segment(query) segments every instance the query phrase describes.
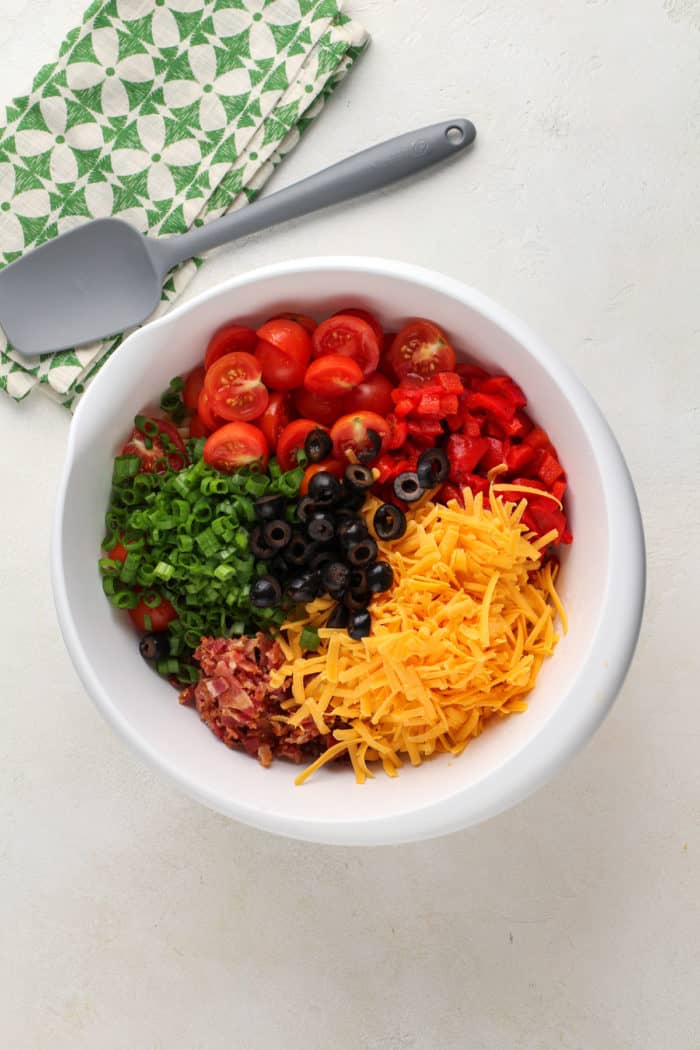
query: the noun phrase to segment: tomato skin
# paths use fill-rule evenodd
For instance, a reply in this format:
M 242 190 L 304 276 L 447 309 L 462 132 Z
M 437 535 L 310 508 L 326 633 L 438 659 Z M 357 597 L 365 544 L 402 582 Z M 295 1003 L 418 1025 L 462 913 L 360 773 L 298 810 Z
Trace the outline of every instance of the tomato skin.
M 112 549 L 107 552 L 107 556 L 114 561 L 124 562 L 127 556 L 128 552 L 121 542 L 120 540 Z
M 345 463 L 330 458 L 318 463 L 310 464 L 305 470 L 299 493 L 302 497 L 308 494 L 308 488 L 311 478 L 316 474 L 320 472 L 326 472 L 331 474 L 340 480 L 344 478 Z
M 255 355 L 261 368 L 262 380 L 268 388 L 277 391 L 287 392 L 302 385 L 308 359 L 305 355 L 292 356 L 271 343 L 263 340 L 259 340 L 256 347 Z
M 197 413 L 190 419 L 189 426 L 189 432 L 190 438 L 195 438 L 206 437 L 210 432 Z
M 342 410 L 343 414 L 360 411 L 373 411 L 384 417 L 393 411 L 393 401 L 391 395 L 393 385 L 391 381 L 379 372 L 375 372 L 344 397 Z
M 337 399 L 317 397 L 302 387 L 294 391 L 293 396 L 294 407 L 300 417 L 314 420 L 325 427 L 331 427 L 342 412 L 341 405 Z
M 354 462 L 357 458 L 362 460 L 361 453 L 371 449 L 372 444 L 367 431 L 372 430 L 376 432 L 381 436 L 381 448 L 376 452 L 377 456 L 386 449 L 386 443 L 390 430 L 387 420 L 376 413 L 369 411 L 361 411 L 347 414 L 339 418 L 331 429 L 331 436 L 333 443 L 333 454 L 336 459 Z
M 190 413 L 196 414 L 199 395 L 204 385 L 205 370 L 203 364 L 192 369 L 188 374 L 185 380 L 182 395 L 185 406 Z
M 256 343 L 256 336 L 253 329 L 235 323 L 231 323 L 224 326 L 216 331 L 210 340 L 205 353 L 204 366 L 206 372 L 221 357 L 232 352 L 245 352 L 252 353 Z
M 295 321 L 287 318 L 277 318 L 263 324 L 257 331 L 257 338 L 274 346 L 288 356 L 298 361 L 303 361 L 304 368 L 308 363 L 311 355 L 311 342 L 309 334 L 304 327 Z
M 313 430 L 318 428 L 318 423 L 309 419 L 297 419 L 289 424 L 282 432 L 279 438 L 277 446 L 277 457 L 280 467 L 284 472 L 297 467 L 297 453 L 303 449 L 307 435 Z
M 215 414 L 226 420 L 239 420 L 248 421 L 256 418 L 264 412 L 268 401 L 268 392 L 260 380 L 261 372 L 259 362 L 252 354 L 241 352 L 233 352 L 218 359 L 210 368 L 205 377 L 205 388 L 211 405 Z
M 293 413 L 290 393 L 277 392 L 270 395 L 267 407 L 257 423 L 265 436 L 270 451 L 274 453 L 277 447 L 280 435 L 285 428 L 293 419 Z
M 208 437 L 204 447 L 203 458 L 208 464 L 225 473 L 233 473 L 240 468 L 259 462 L 262 470 L 267 467 L 269 455 L 266 440 L 261 430 L 247 422 L 238 421 L 224 424 Z
M 362 369 L 353 359 L 337 354 L 328 354 L 314 360 L 308 367 L 304 379 L 304 388 L 315 395 L 327 398 L 340 398 L 347 394 L 361 383 L 363 376 Z
M 177 619 L 177 612 L 170 602 L 163 596 L 159 605 L 151 608 L 142 600 L 132 609 L 128 610 L 129 616 L 136 627 L 141 633 L 163 631 L 172 620 Z M 150 626 L 149 628 L 145 617 L 150 617 Z
M 431 377 L 439 372 L 446 371 L 451 372 L 455 370 L 456 362 L 455 354 L 441 330 L 431 321 L 419 317 L 408 323 L 396 336 L 389 351 L 388 360 L 393 371 L 400 379 L 409 374 Z
M 362 319 L 353 315 L 341 314 L 330 318 L 320 324 L 315 331 L 312 338 L 312 357 L 316 358 L 328 354 L 338 354 L 354 359 L 360 366 L 365 377 L 375 371 L 379 360 L 379 344 L 375 334 L 370 325 Z
M 121 450 L 121 455 L 137 455 L 141 461 L 139 473 L 153 473 L 160 460 L 167 459 L 172 470 L 178 470 L 187 464 L 188 460 L 184 443 L 180 434 L 175 425 L 168 420 L 151 417 L 147 417 L 149 421 L 157 425 L 159 433 L 149 437 L 151 448 L 146 445 L 147 436 L 135 426 Z M 166 436 L 177 451 L 166 453 L 160 438 L 160 434 Z M 160 463 L 161 468 L 156 472 L 160 473 L 165 470 Z
M 310 336 L 317 326 L 317 322 L 308 315 L 291 312 L 283 312 L 268 319 L 268 321 L 274 321 L 280 319 L 284 319 L 293 321 L 301 326 Z
M 221 425 L 221 421 L 215 415 L 205 387 L 200 393 L 198 400 L 197 415 L 207 434 L 211 433 Z
M 356 317 L 366 322 L 372 328 L 380 348 L 383 346 L 384 338 L 384 333 L 382 328 L 374 314 L 369 311 L 362 308 L 349 307 L 338 311 L 334 316 L 343 315 Z

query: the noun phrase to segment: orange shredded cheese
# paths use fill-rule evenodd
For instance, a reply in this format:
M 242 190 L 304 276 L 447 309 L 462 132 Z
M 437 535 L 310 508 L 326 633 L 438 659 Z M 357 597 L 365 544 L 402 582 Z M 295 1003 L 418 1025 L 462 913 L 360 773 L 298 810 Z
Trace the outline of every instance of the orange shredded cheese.
M 527 503 L 504 503 L 492 486 L 489 508 L 485 508 L 482 495 L 464 491 L 465 507 L 426 503 L 413 514 L 403 537 L 391 543 L 379 541 L 381 556 L 392 565 L 394 588 L 371 602 L 372 632 L 366 639 L 352 640 L 346 631 L 324 627 L 334 603 L 324 598 L 307 605 L 307 617 L 282 625 L 284 664 L 272 674 L 272 687 L 291 683 L 293 693 L 285 705 L 290 724 L 298 725 L 310 717 L 322 732 L 334 724 L 332 746 L 296 778 L 298 783 L 344 752 L 349 755 L 358 783 L 373 775 L 371 765 L 380 763 L 387 775 L 396 776 L 405 759 L 416 765 L 440 751 L 458 755 L 491 719 L 523 710 L 544 659 L 551 655 L 558 640 L 555 622 L 557 615 L 566 631 L 565 614 L 555 588 L 557 564 L 550 561 L 542 566 L 542 543 L 520 522 Z M 318 628 L 321 646 L 311 658 L 301 649 L 301 631 L 308 622 Z M 369 524 L 378 503 L 370 499 L 364 508 Z

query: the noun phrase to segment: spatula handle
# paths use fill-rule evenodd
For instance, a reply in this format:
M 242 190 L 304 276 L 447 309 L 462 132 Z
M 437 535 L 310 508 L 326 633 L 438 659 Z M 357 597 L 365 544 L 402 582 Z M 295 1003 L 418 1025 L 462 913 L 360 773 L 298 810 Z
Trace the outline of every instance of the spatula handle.
M 476 132 L 472 123 L 462 117 L 432 125 L 402 135 L 360 152 L 282 190 L 221 218 L 181 235 L 152 242 L 152 256 L 165 272 L 178 263 L 236 239 L 328 206 L 377 190 L 405 177 L 415 174 L 462 151 L 473 142 Z

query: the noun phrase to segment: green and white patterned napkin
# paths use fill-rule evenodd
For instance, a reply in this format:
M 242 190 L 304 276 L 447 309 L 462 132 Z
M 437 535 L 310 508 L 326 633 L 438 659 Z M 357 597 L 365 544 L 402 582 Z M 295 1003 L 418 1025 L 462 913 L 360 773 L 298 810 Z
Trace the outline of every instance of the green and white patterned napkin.
M 178 234 L 245 204 L 255 196 L 281 158 L 290 151 L 367 42 L 366 33 L 341 11 L 342 0 L 96 0 L 61 45 L 58 61 L 39 70 L 29 94 L 12 100 L 0 132 L 0 267 L 47 240 L 92 218 L 115 215 L 151 235 Z M 35 387 L 70 409 L 96 372 L 122 340 L 122 336 L 29 361 L 8 345 L 0 329 L 0 389 L 20 401 Z M 158 313 L 165 311 L 195 273 L 198 260 L 182 264 L 168 279 Z

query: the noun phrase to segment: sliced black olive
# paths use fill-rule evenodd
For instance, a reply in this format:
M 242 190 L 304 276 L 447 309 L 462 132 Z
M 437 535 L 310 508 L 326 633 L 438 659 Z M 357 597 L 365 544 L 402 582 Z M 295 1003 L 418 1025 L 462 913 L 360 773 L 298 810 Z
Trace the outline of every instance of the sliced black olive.
M 335 597 L 341 596 L 350 584 L 351 571 L 349 567 L 342 562 L 335 560 L 323 567 L 322 572 L 322 582 L 323 586 L 328 593 Z
M 304 446 L 304 450 L 311 464 L 320 462 L 329 456 L 332 450 L 332 442 L 328 432 L 320 428 L 315 428 L 307 435 Z
M 345 520 L 340 523 L 337 530 L 338 537 L 342 546 L 346 548 L 355 543 L 368 537 L 369 533 L 364 521 L 360 518 L 356 516 Z
M 393 571 L 388 563 L 382 561 L 378 561 L 368 567 L 366 571 L 366 579 L 369 590 L 373 593 L 380 593 L 389 590 L 393 584 L 394 576 Z
M 319 471 L 310 478 L 308 489 L 308 494 L 310 498 L 318 504 L 326 506 L 332 505 L 339 502 L 342 492 L 340 481 L 333 475 L 326 471 Z
M 370 536 L 348 547 L 347 552 L 348 561 L 354 566 L 363 566 L 367 565 L 377 557 L 378 550 L 376 542 Z
M 320 571 L 322 574 L 325 566 L 336 560 L 337 556 L 332 550 L 324 549 L 317 544 L 312 544 L 314 552 L 308 563 L 310 569 Z
M 268 608 L 279 604 L 282 597 L 282 589 L 280 583 L 270 575 L 258 578 L 252 585 L 250 591 L 250 601 L 253 606 L 257 608 Z
M 350 589 L 353 594 L 362 595 L 366 597 L 369 592 L 368 579 L 368 572 L 363 568 L 355 567 L 351 569 L 350 580 Z
M 289 580 L 286 587 L 287 594 L 292 601 L 305 603 L 311 601 L 318 596 L 321 586 L 320 574 L 316 572 L 307 571 L 296 576 Z
M 152 632 L 145 635 L 141 638 L 139 645 L 139 651 L 142 657 L 147 661 L 162 659 L 166 658 L 169 654 L 169 635 L 167 631 L 160 632 Z
M 296 508 L 297 520 L 304 525 L 310 518 L 316 508 L 314 501 L 308 496 L 303 496 L 298 502 Z
M 266 523 L 263 528 L 263 539 L 273 551 L 282 549 L 289 543 L 292 537 L 292 526 L 287 522 L 280 519 L 276 519 Z
M 265 540 L 262 526 L 258 525 L 251 530 L 249 541 L 249 548 L 254 557 L 261 559 L 269 559 L 274 553 L 274 548 Z
M 329 515 L 317 512 L 311 518 L 307 524 L 306 529 L 308 535 L 311 540 L 322 543 L 326 543 L 330 541 L 335 534 L 335 526 L 333 520 Z
M 286 579 L 290 572 L 290 568 L 282 553 L 276 553 L 268 562 L 269 574 L 280 580 Z
M 382 437 L 379 432 L 371 428 L 367 428 L 366 432 L 369 445 L 358 452 L 357 456 L 361 463 L 368 463 L 377 458 L 381 450 L 382 442 Z
M 343 597 L 343 603 L 351 612 L 366 609 L 370 596 L 368 592 L 362 593 L 348 590 Z
M 337 604 L 333 610 L 327 622 L 327 626 L 330 628 L 339 628 L 341 629 L 347 627 L 349 619 L 349 611 L 343 604 Z
M 358 640 L 371 634 L 371 617 L 368 609 L 362 609 L 351 612 L 348 625 L 348 633 L 351 638 Z
M 363 506 L 367 494 L 367 490 L 356 488 L 344 482 L 342 488 L 341 502 L 343 507 L 352 511 L 358 510 Z
M 257 498 L 254 503 L 254 510 L 257 517 L 260 521 L 266 522 L 281 518 L 285 510 L 285 498 L 279 495 L 270 494 Z
M 361 464 L 350 464 L 345 468 L 344 477 L 346 484 L 356 489 L 365 490 L 371 487 L 374 481 L 374 477 L 370 468 Z
M 419 457 L 417 467 L 417 476 L 420 483 L 424 488 L 431 488 L 444 482 L 449 474 L 449 463 L 446 453 L 441 448 L 432 448 L 424 451 Z
M 393 504 L 385 503 L 380 506 L 375 513 L 373 521 L 374 529 L 379 538 L 385 540 L 391 540 L 399 538 L 405 533 L 407 524 L 405 515 L 401 509 Z
M 285 562 L 289 565 L 295 567 L 300 567 L 306 565 L 313 553 L 313 544 L 300 533 L 293 535 L 285 549 L 283 555 Z
M 356 516 L 353 508 L 342 506 L 333 510 L 337 524 L 337 529 L 341 523 L 355 518 Z
M 415 472 L 406 471 L 399 474 L 394 480 L 393 485 L 394 493 L 398 499 L 408 502 L 412 502 L 417 500 L 424 494 L 424 490 Z

